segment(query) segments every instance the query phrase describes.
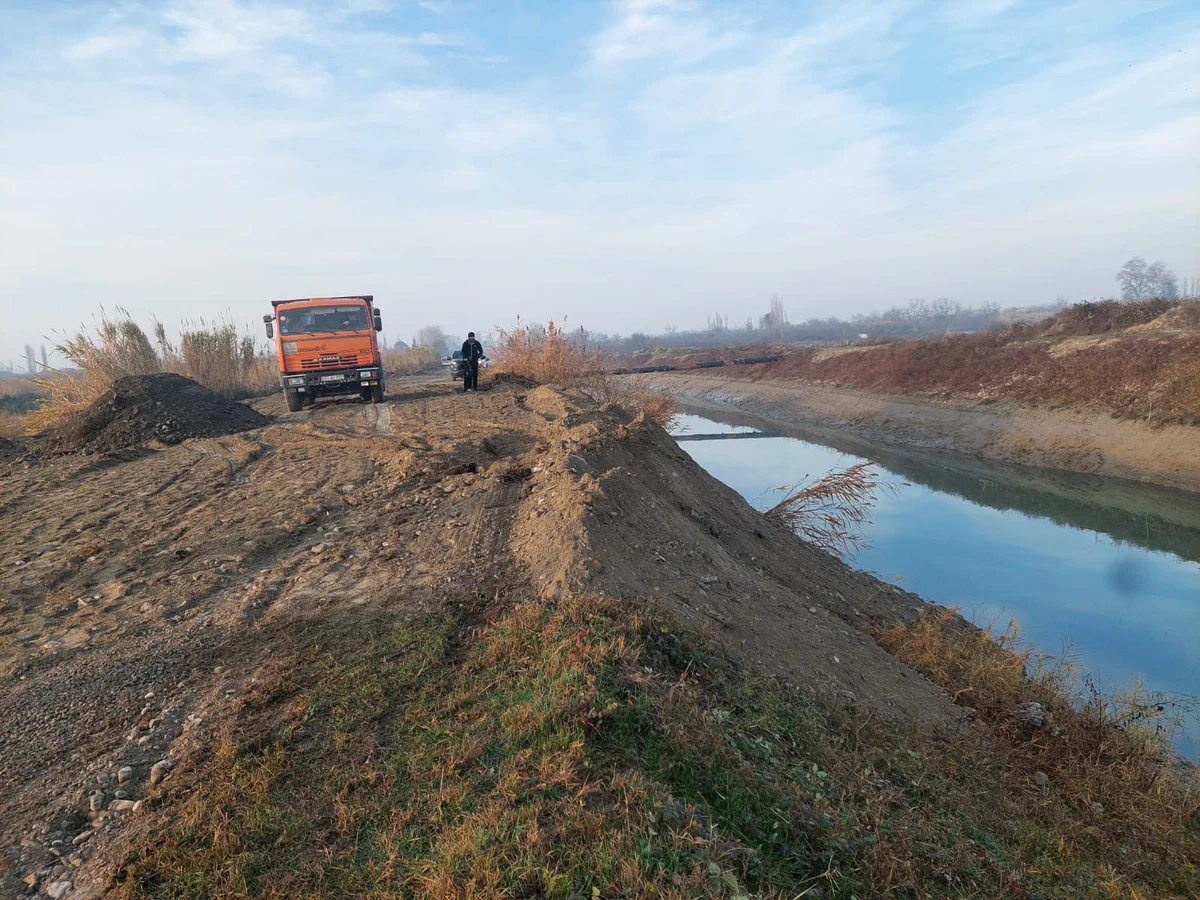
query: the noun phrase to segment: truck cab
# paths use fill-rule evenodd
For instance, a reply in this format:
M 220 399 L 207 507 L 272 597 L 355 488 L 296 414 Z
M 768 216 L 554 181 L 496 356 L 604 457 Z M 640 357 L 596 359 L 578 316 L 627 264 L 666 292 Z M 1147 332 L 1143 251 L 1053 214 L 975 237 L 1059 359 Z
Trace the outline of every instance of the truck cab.
M 349 296 L 272 301 L 273 314 L 264 316 L 267 338 L 274 340 L 280 378 L 289 411 L 295 411 L 323 396 L 358 395 L 364 402 L 381 403 L 384 398 L 385 384 L 377 333 L 382 330 L 380 311 L 373 306 L 373 295 Z

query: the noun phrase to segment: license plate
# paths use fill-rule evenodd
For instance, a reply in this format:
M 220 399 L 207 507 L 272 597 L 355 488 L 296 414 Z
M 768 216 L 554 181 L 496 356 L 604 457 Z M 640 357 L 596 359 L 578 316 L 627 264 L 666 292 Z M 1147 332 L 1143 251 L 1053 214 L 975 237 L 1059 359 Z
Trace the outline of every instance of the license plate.
M 322 382 L 335 382 L 344 380 L 344 376 L 339 374 L 340 375 L 330 375 L 322 376 L 321 379 Z

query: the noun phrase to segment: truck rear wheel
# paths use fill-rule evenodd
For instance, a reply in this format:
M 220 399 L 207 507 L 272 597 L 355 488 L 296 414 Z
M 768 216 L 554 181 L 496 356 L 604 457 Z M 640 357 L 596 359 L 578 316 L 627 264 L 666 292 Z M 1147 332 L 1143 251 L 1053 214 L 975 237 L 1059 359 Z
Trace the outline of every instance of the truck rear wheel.
M 297 391 L 287 390 L 285 394 L 288 410 L 292 412 L 296 412 L 301 410 L 303 405 L 304 399 L 302 395 Z

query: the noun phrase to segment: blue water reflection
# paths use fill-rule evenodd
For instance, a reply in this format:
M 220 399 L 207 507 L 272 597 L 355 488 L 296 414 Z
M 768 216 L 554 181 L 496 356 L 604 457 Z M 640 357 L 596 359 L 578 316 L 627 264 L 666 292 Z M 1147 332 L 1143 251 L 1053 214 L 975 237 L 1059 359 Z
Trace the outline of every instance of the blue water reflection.
M 1025 640 L 1050 654 L 1070 653 L 1107 693 L 1123 689 L 1140 679 L 1149 689 L 1200 696 L 1200 562 L 1118 541 L 1105 534 L 1014 510 L 987 507 L 953 493 L 909 483 L 897 495 L 880 497 L 865 536 L 872 546 L 858 554 L 853 564 L 937 603 L 957 606 L 977 623 L 1003 626 L 1015 619 Z M 738 491 L 760 510 L 780 500 L 778 489 L 863 459 L 829 447 L 786 436 L 751 440 L 687 441 L 680 445 L 709 472 Z M 698 416 L 681 416 L 676 431 L 695 435 L 745 432 L 752 429 L 721 424 Z M 1179 750 L 1193 760 L 1200 756 L 1200 729 L 1192 726 L 1175 741 Z M 885 480 L 902 483 L 905 479 L 881 466 Z

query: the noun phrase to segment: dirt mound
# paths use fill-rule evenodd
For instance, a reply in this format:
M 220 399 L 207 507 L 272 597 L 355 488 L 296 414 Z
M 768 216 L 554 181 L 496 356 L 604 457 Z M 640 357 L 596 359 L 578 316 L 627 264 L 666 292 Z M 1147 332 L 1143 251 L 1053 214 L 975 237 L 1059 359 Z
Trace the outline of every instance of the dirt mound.
M 224 397 L 188 378 L 170 372 L 119 378 L 109 390 L 86 410 L 37 437 L 39 450 L 52 453 L 87 452 L 112 452 L 132 448 L 153 441 L 172 446 L 190 438 L 227 435 L 263 426 L 270 420 L 246 405 Z

